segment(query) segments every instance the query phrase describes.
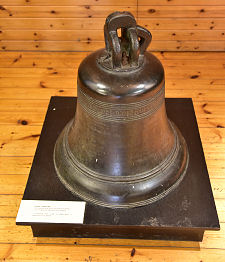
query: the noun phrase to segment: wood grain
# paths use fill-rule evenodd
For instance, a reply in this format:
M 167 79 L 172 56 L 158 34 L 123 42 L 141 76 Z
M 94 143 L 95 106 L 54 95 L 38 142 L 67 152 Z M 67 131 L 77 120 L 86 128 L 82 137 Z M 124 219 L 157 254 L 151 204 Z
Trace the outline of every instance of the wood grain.
M 69 0 L 60 1 L 62 0 L 54 0 L 54 5 L 59 6 L 71 6 L 96 5 L 100 5 L 119 6 L 123 5 L 136 6 L 137 4 L 137 0 L 125 0 L 121 1 L 115 0 Z M 11 1 L 5 0 L 1 0 L 1 4 L 3 5 L 18 6 L 52 6 L 52 2 L 51 1 L 41 0 L 9 0 Z M 212 4 L 212 0 L 206 0 L 206 3 Z M 224 0 L 218 0 L 222 3 L 223 3 Z M 192 0 L 190 1 L 195 1 L 193 0 Z
M 122 11 L 126 10 L 134 14 L 135 14 L 136 10 L 135 6 L 108 6 L 97 6 L 93 5 L 93 6 L 88 5 L 76 6 L 56 6 L 26 6 L 25 7 L 21 6 L 4 6 L 4 10 L 0 9 L 0 18 L 8 18 L 10 15 L 14 18 L 71 18 L 105 18 L 111 13 L 117 11 Z M 221 9 L 221 14 L 223 11 Z
M 0 253 L 3 254 L 1 258 L 6 260 L 7 259 L 11 260 L 14 259 L 17 261 L 32 260 L 59 261 L 69 260 L 84 261 L 116 261 L 120 260 L 125 262 L 132 258 L 131 255 L 132 247 L 105 247 L 104 259 L 102 253 L 102 246 L 81 246 L 77 247 L 73 245 L 61 245 L 59 249 L 57 244 L 38 244 L 34 245 L 30 244 L 25 245 L 3 244 L 1 246 Z M 184 261 L 201 261 L 210 262 L 215 260 L 222 262 L 224 258 L 225 252 L 223 249 L 213 250 L 202 249 L 201 253 L 199 253 L 199 249 L 195 247 L 192 249 L 190 248 L 187 256 L 187 251 L 177 247 L 168 250 L 155 247 L 137 247 L 135 254 L 135 261 L 144 261 L 143 258 L 149 258 L 154 261 L 162 261 L 166 257 L 166 261 L 180 261 L 181 258 L 183 262 Z
M 0 141 L 0 156 L 33 156 L 35 148 L 37 144 L 40 134 L 41 130 L 41 126 L 35 126 L 24 125 L 20 124 L 22 125 L 17 125 L 13 126 L 9 125 L 0 125 L 0 130 L 1 134 Z M 200 129 L 200 133 L 203 145 L 204 152 L 208 158 L 213 159 L 225 159 L 225 156 L 223 152 L 225 149 L 225 128 L 212 128 L 214 127 L 209 128 L 205 127 Z
M 197 67 L 190 66 L 184 67 L 178 67 L 174 71 L 175 66 L 167 66 L 167 70 L 165 75 L 166 79 L 196 79 L 196 78 L 200 79 L 209 80 L 213 81 L 214 78 L 219 79 L 225 79 L 225 68 L 220 68 L 223 66 L 215 64 L 214 66 L 210 67 L 204 62 L 201 68 Z M 74 68 L 48 67 L 46 68 L 34 68 L 36 67 L 28 68 L 11 68 L 8 74 L 8 77 L 24 78 L 24 76 L 29 77 L 37 77 L 39 74 L 42 75 L 43 79 L 52 78 L 60 78 L 64 77 L 75 78 L 75 70 L 78 66 Z M 0 68 L 0 77 L 4 77 L 9 69 L 7 68 Z
M 107 15 L 115 11 L 130 11 L 137 18 L 137 22 L 151 31 L 153 36 L 153 40 L 150 49 L 158 51 L 225 51 L 225 0 L 220 0 L 216 1 L 212 0 L 192 0 L 188 1 L 176 0 L 149 1 L 143 0 L 139 1 L 135 0 L 128 1 L 106 0 L 70 0 L 62 1 L 56 0 L 53 5 L 51 1 L 37 0 L 14 0 L 10 1 L 2 0 L 0 4 L 0 39 L 2 42 L 0 46 L 0 50 L 5 51 L 19 50 L 36 51 L 92 51 L 99 47 L 104 47 L 103 36 L 103 28 Z
M 2 157 L 0 163 L 0 175 L 28 175 L 30 171 L 31 166 L 33 159 L 32 155 L 31 157 Z M 214 168 L 215 164 L 212 163 L 212 168 Z
M 219 17 L 217 18 L 223 18 L 225 13 L 225 6 L 206 6 L 202 5 L 196 6 L 182 6 L 184 5 L 176 6 L 151 6 L 153 5 L 144 6 L 140 5 L 139 7 L 138 5 L 138 17 L 141 18 L 145 17 L 150 18 L 156 17 L 159 18 L 169 18 L 167 17 L 178 18 L 188 17 L 193 18 L 204 18 L 208 17 L 213 18 Z
M 90 41 L 92 40 L 84 41 L 9 41 L 5 40 L 0 42 L 0 50 L 7 51 L 21 50 L 22 45 L 24 51 L 43 51 L 47 50 L 56 51 L 66 50 L 75 51 L 94 51 L 101 48 L 104 48 L 104 41 Z M 214 51 L 225 51 L 225 41 L 182 41 L 178 40 L 176 41 L 167 41 L 166 47 L 164 41 L 155 41 L 149 46 L 148 50 L 153 51 L 158 51 L 162 50 L 167 51 L 172 51 L 176 50 L 185 51 L 190 51 L 194 50 L 201 51 L 207 51 L 212 46 L 214 46 Z
M 58 53 L 50 52 L 2 52 L 0 58 L 0 67 L 37 67 L 35 68 L 42 67 L 40 68 L 49 67 L 68 67 L 72 68 L 77 67 L 80 63 L 90 52 L 56 52 Z M 176 52 L 153 52 L 154 55 L 160 59 L 164 63 L 181 63 L 176 66 L 183 66 L 183 63 L 187 64 L 189 61 L 190 65 L 193 63 L 197 66 L 205 66 L 205 63 L 202 63 L 202 61 L 207 61 L 211 66 L 219 64 L 223 66 L 225 62 L 225 52 L 189 52 L 189 57 L 186 53 Z M 220 82 L 220 84 L 224 84 L 224 82 Z
M 171 32 L 174 30 L 211 30 L 220 29 L 224 30 L 225 28 L 224 21 L 225 23 L 225 18 L 172 18 L 152 18 L 146 17 L 148 18 L 138 18 L 138 24 L 139 24 L 145 27 L 150 30 L 154 29 L 155 30 L 170 30 Z M 11 27 L 10 23 L 9 26 Z M 210 50 L 213 51 L 213 49 Z
M 71 79 L 70 84 L 70 89 L 63 81 L 63 79 L 60 79 L 61 85 L 58 83 L 59 87 L 55 88 L 51 85 L 48 85 L 46 81 L 39 81 L 42 82 L 38 84 L 37 87 L 28 87 L 29 89 L 22 87 L 21 88 L 15 87 L 10 88 L 6 87 L 0 88 L 1 97 L 5 99 L 14 99 L 14 93 L 17 93 L 17 99 L 35 99 L 41 95 L 44 99 L 48 99 L 52 96 L 74 96 L 78 93 L 75 87 L 76 83 L 75 79 Z M 205 100 L 211 101 L 215 101 L 221 98 L 221 101 L 225 101 L 224 92 L 221 86 L 212 86 L 207 89 L 196 84 L 192 82 L 194 81 L 189 81 L 189 83 L 185 89 L 179 89 L 179 81 L 175 83 L 178 85 L 173 85 L 174 82 L 168 80 L 166 84 L 166 97 L 171 98 L 169 97 L 179 96 L 180 98 L 191 97 L 196 101 L 203 101 L 203 105 Z M 5 119 L 9 124 L 12 119 L 5 114 L 0 116 L 5 124 Z M 27 82 L 29 81 L 29 77 L 28 79 L 19 79 L 20 81 Z M 192 85 L 195 85 L 195 89 L 193 91 L 191 88 Z M 224 109 L 221 112 L 221 118 L 223 117 Z M 16 114 L 19 118 L 19 112 L 15 112 L 15 116 Z
M 138 0 L 138 3 L 141 7 L 142 5 L 147 6 L 151 3 L 151 5 L 161 6 L 161 5 L 165 6 L 164 5 L 172 6 L 175 5 L 175 6 L 179 5 L 184 6 L 202 6 L 202 5 L 206 6 L 210 6 L 225 5 L 225 1 L 223 0 L 216 0 L 218 1 L 212 0 L 188 0 L 190 1 L 176 0 L 171 1 L 165 0 L 159 0 L 161 1 L 155 0 L 151 0 L 151 2 L 150 2 L 147 0 Z M 12 2 L 14 2 L 13 0 Z
M 3 30 L 90 30 L 97 29 L 102 30 L 105 22 L 105 18 L 88 18 L 84 19 L 76 18 L 19 18 L 0 18 L 0 29 Z M 142 25 L 150 30 L 197 30 L 225 30 L 225 18 L 138 18 L 138 24 Z
M 27 19 L 21 18 L 12 18 L 14 19 L 8 18 L 0 18 L 0 29 L 3 30 L 13 30 L 11 29 L 18 30 L 45 30 L 49 29 L 54 30 L 61 30 L 59 29 L 66 30 L 84 30 L 103 29 L 103 26 L 105 22 L 105 18 L 88 18 L 86 19 L 76 18 L 25 18 Z
M 94 30 L 34 30 L 2 30 L 2 33 L 0 35 L 0 40 L 15 40 L 13 41 L 22 40 L 26 40 L 31 41 L 29 40 L 42 41 L 61 41 L 62 39 L 65 41 L 104 41 L 104 36 L 101 29 L 96 29 Z M 221 40 L 225 40 L 225 30 L 151 30 L 152 37 L 153 41 L 173 41 L 177 40 L 184 41 L 196 41 L 194 40 L 200 41 L 203 39 L 209 41 Z
M 63 0 L 65 1 L 58 0 L 54 0 L 54 4 L 58 6 L 67 6 L 88 5 L 118 5 L 116 6 L 125 5 L 136 6 L 137 4 L 137 0 L 125 0 L 121 1 L 113 0 L 97 0 L 99 1 L 93 0 Z M 225 5 L 225 1 L 223 0 L 197 0 L 199 1 L 193 0 L 186 1 L 180 0 L 172 0 L 174 1 L 163 0 L 157 1 L 159 0 L 151 0 L 151 5 L 181 5 L 188 6 L 203 5 L 208 6 L 217 5 Z M 49 1 L 41 0 L 29 0 L 31 1 L 23 0 L 1 0 L 1 4 L 3 5 L 16 6 L 41 6 L 39 5 L 49 6 L 53 4 Z M 149 1 L 147 0 L 138 0 L 138 4 L 141 5 L 149 5 Z
M 29 92 L 25 92 L 26 88 L 22 90 L 22 96 L 20 92 L 20 89 L 10 89 L 8 92 L 11 97 L 16 93 L 19 99 L 14 99 L 10 98 L 1 100 L 0 105 L 0 121 L 2 125 L 14 125 L 19 126 L 23 125 L 36 126 L 41 126 L 43 122 L 49 100 L 52 95 L 72 96 L 76 96 L 76 91 L 72 89 L 61 89 L 57 90 L 51 89 L 47 89 L 48 92 L 43 91 L 40 87 L 38 91 L 37 89 L 29 88 Z M 211 128 L 211 127 L 224 129 L 225 125 L 225 115 L 224 96 L 221 102 L 215 102 L 216 98 L 214 97 L 214 101 L 205 102 L 208 97 L 207 95 L 203 101 L 194 96 L 194 92 L 185 92 L 181 89 L 173 89 L 173 90 L 165 92 L 171 94 L 166 97 L 181 97 L 179 98 L 192 97 L 194 100 L 194 107 L 197 114 L 197 118 L 198 124 L 200 128 Z M 37 100 L 41 95 L 44 98 L 41 100 Z M 217 89 L 213 93 L 220 93 Z M 24 106 L 24 100 L 26 100 L 26 106 Z M 184 94 L 190 94 L 188 96 Z M 218 95 L 217 99 L 219 99 Z

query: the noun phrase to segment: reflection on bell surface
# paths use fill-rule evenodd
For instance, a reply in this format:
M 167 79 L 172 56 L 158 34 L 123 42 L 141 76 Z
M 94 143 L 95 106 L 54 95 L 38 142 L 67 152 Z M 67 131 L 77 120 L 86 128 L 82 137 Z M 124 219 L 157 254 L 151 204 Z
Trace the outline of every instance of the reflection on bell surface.
M 178 185 L 184 176 L 188 165 L 188 152 L 186 144 L 181 134 L 174 124 L 167 118 L 165 106 L 164 71 L 160 61 L 153 55 L 145 51 L 151 40 L 151 35 L 149 31 L 137 25 L 133 16 L 128 12 L 115 12 L 107 17 L 104 29 L 106 48 L 96 51 L 85 58 L 80 65 L 78 72 L 78 100 L 75 118 L 67 124 L 56 142 L 54 154 L 54 162 L 58 177 L 66 188 L 83 199 L 95 204 L 112 208 L 130 208 L 148 204 L 165 196 Z M 118 37 L 118 29 L 121 29 L 121 37 Z

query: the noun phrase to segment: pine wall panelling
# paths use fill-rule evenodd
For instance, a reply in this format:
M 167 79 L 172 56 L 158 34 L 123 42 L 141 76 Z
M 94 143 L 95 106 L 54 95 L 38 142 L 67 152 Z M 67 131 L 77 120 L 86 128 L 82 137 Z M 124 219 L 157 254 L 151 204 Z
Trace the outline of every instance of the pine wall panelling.
M 149 1 L 145 0 L 125 0 L 121 1 L 115 0 L 49 0 L 0 0 L 0 46 L 1 50 L 59 51 L 91 51 L 104 46 L 103 35 L 103 27 L 106 16 L 112 12 L 118 10 L 120 11 L 127 10 L 134 14 L 139 24 L 146 27 L 151 31 L 153 38 L 150 49 L 156 51 L 225 51 L 225 0 L 153 0 Z

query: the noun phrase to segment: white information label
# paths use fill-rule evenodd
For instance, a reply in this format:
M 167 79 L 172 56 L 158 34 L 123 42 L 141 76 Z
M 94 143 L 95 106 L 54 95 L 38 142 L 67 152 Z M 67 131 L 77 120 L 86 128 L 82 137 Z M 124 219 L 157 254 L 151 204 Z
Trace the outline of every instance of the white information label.
M 84 218 L 85 206 L 86 202 L 78 201 L 58 201 L 36 200 L 22 200 L 20 206 L 19 210 L 17 215 L 16 222 L 25 222 L 60 223 L 83 223 Z

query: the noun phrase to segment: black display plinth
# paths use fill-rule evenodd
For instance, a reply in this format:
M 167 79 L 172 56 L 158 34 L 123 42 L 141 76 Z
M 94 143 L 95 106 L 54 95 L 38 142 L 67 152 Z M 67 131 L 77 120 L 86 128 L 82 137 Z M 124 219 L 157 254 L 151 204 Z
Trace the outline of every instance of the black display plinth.
M 189 166 L 185 177 L 181 183 L 177 188 L 164 198 L 146 206 L 130 209 L 112 209 L 95 205 L 88 203 L 86 205 L 83 224 L 17 222 L 18 225 L 31 225 L 35 237 L 77 237 L 149 239 L 180 240 L 186 240 L 201 241 L 205 230 L 219 230 L 219 222 L 210 183 L 202 147 L 192 102 L 192 99 L 180 99 L 172 98 L 166 100 L 166 105 L 168 117 L 177 125 L 184 137 L 188 146 L 190 158 Z M 77 99 L 72 97 L 52 97 L 50 103 L 37 148 L 24 195 L 22 200 L 40 200 L 73 201 L 83 201 L 75 196 L 64 187 L 59 180 L 54 169 L 53 158 L 54 145 L 58 136 L 68 121 L 74 117 Z

